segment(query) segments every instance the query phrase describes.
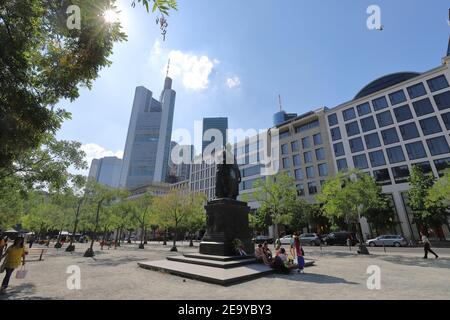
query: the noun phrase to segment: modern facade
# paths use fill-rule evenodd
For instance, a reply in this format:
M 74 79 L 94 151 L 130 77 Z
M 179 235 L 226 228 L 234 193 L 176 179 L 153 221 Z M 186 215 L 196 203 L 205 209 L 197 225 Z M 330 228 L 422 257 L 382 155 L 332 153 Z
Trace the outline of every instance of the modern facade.
M 163 91 L 162 91 L 159 101 L 153 98 L 153 93 L 149 90 L 141 86 L 136 88 L 125 148 L 120 183 L 121 188 L 133 189 L 150 184 L 153 182 L 165 182 L 168 171 L 169 159 L 171 148 L 171 139 L 176 93 L 172 88 L 172 80 L 166 77 Z
M 224 117 L 218 117 L 214 118 L 204 118 L 203 121 L 202 144 L 202 154 L 204 154 L 206 147 L 215 141 L 213 137 L 208 136 L 208 132 L 215 136 L 220 132 L 223 141 L 220 142 L 220 147 L 224 147 L 227 142 L 228 118 Z M 211 131 L 213 130 L 217 130 L 217 132 Z
M 91 165 L 88 177 L 88 179 L 113 188 L 118 188 L 119 186 L 121 172 L 123 160 L 116 157 L 105 157 L 100 159 L 93 159 Z
M 280 125 L 284 123 L 297 117 L 298 115 L 295 113 L 286 113 L 285 111 L 281 110 L 273 115 L 273 126 L 275 127 Z
M 398 225 L 397 232 L 409 239 L 419 240 L 419 228 L 414 223 L 408 201 L 407 192 L 409 188 L 408 179 L 412 166 L 419 166 L 426 172 L 439 177 L 450 162 L 450 74 L 449 70 L 450 56 L 446 56 L 442 65 L 424 73 L 403 72 L 382 77 L 365 86 L 352 100 L 327 111 L 328 140 L 332 143 L 333 170 L 337 172 L 351 168 L 357 168 L 373 176 L 382 187 L 383 192 L 391 197 L 396 213 Z M 364 234 L 370 234 L 370 226 L 362 220 Z M 449 235 L 448 227 L 443 225 L 440 234 Z

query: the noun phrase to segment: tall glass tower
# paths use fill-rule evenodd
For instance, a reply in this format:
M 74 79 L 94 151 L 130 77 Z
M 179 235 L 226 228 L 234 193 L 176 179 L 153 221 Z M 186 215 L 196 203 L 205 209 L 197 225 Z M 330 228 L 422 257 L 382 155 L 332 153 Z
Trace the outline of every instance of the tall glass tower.
M 221 142 L 221 146 L 225 146 L 227 142 L 228 119 L 229 118 L 223 117 L 217 117 L 215 118 L 204 118 L 203 121 L 203 128 L 202 149 L 202 155 L 204 152 L 206 147 L 214 141 L 211 141 L 207 139 L 205 139 L 205 134 L 208 130 L 213 129 L 219 130 L 222 135 L 223 141 Z
M 153 182 L 164 182 L 166 178 L 167 174 L 170 151 L 172 130 L 176 93 L 172 88 L 172 79 L 166 77 L 165 82 L 164 89 L 161 94 L 159 101 L 153 98 L 153 92 L 141 86 L 136 88 L 125 148 L 120 184 L 122 188 L 132 189 L 149 184 Z

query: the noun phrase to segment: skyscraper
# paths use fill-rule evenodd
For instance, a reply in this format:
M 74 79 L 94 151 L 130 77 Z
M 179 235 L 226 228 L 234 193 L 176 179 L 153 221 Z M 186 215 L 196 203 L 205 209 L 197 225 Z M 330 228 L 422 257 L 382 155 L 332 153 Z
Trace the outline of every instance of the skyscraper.
M 122 164 L 122 160 L 116 157 L 106 157 L 99 159 L 93 159 L 91 165 L 88 178 L 97 182 L 104 185 L 114 188 L 118 188 L 119 186 Z
M 222 135 L 223 142 L 222 140 L 221 145 L 221 146 L 225 146 L 227 141 L 228 119 L 229 118 L 223 117 L 217 117 L 215 118 L 204 118 L 203 120 L 203 124 L 202 147 L 202 154 L 203 154 L 207 146 L 214 142 L 214 139 L 209 139 L 208 135 L 205 136 L 205 134 L 208 130 L 213 129 L 219 130 Z
M 164 182 L 167 176 L 168 164 L 170 153 L 173 118 L 175 105 L 176 93 L 172 88 L 172 79 L 166 77 L 165 82 L 164 89 L 161 94 L 159 101 L 153 98 L 153 92 L 141 86 L 136 88 L 135 96 L 132 110 L 124 153 L 124 157 L 121 175 L 120 186 L 129 189 L 136 188 L 154 182 Z

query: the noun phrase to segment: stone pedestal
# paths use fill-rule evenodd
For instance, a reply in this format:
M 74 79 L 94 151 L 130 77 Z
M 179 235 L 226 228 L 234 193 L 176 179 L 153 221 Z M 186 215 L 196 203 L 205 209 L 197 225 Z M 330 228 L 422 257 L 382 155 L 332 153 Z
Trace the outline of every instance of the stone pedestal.
M 211 201 L 205 206 L 207 218 L 207 225 L 206 232 L 200 244 L 200 254 L 219 256 L 235 256 L 238 255 L 232 242 L 236 239 L 240 239 L 248 256 L 254 254 L 254 245 L 251 240 L 251 231 L 249 227 L 249 222 L 248 217 L 250 210 L 247 203 L 231 199 L 224 199 L 216 199 Z

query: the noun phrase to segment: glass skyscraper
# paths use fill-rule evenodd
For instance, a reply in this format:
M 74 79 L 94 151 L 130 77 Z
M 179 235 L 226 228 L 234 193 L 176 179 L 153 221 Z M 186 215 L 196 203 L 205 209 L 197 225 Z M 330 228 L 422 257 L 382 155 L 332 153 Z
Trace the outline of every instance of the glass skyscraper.
M 202 148 L 202 154 L 203 154 L 207 146 L 214 142 L 214 139 L 209 139 L 205 134 L 209 130 L 214 129 L 218 130 L 222 134 L 222 138 L 223 140 L 221 144 L 222 147 L 226 145 L 227 139 L 228 122 L 228 118 L 224 117 L 217 117 L 215 118 L 204 118 L 203 121 L 203 125 Z
M 122 188 L 132 189 L 149 184 L 153 182 L 165 182 L 167 175 L 170 152 L 173 119 L 176 93 L 172 88 L 172 80 L 166 77 L 164 88 L 159 101 L 153 98 L 153 93 L 149 90 L 141 86 L 136 88 L 135 96 L 131 116 L 125 148 L 120 184 Z

